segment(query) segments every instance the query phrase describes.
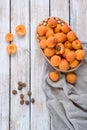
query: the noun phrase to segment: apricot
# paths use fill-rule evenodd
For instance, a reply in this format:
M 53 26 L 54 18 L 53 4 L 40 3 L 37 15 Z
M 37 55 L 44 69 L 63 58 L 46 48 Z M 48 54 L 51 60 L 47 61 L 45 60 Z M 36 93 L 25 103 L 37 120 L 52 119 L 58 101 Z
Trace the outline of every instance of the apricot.
M 56 46 L 56 54 L 63 54 L 64 52 L 64 45 L 62 43 L 58 43 Z
M 47 43 L 46 41 L 48 47 L 51 48 L 55 47 L 55 46 L 57 42 L 56 38 L 52 36 L 51 36 L 47 39 Z
M 57 26 L 57 22 L 55 18 L 49 18 L 48 21 L 48 26 L 52 28 L 56 27 Z
M 69 50 L 71 49 L 65 48 L 64 47 L 64 52 L 62 56 L 65 57 L 66 57 L 66 54 L 71 51 Z
M 85 51 L 81 49 L 75 51 L 76 59 L 79 60 L 83 60 L 85 56 Z
M 69 62 L 71 62 L 75 60 L 75 52 L 73 51 L 71 51 L 67 53 L 66 56 L 66 60 Z
M 73 31 L 69 31 L 67 34 L 67 38 L 69 42 L 72 42 L 77 39 L 76 35 Z
M 60 77 L 60 74 L 56 71 L 51 71 L 49 74 L 50 81 L 51 80 L 54 82 L 58 81 Z
M 16 30 L 17 35 L 22 36 L 24 36 L 26 33 L 26 29 L 24 25 L 17 25 Z
M 47 47 L 46 40 L 44 38 L 43 40 L 41 40 L 39 45 L 41 46 L 39 47 L 43 49 Z
M 60 70 L 64 71 L 68 70 L 70 66 L 69 65 L 68 61 L 66 59 L 62 59 L 60 62 L 59 67 Z
M 6 41 L 9 42 L 13 41 L 13 37 L 14 38 L 12 33 L 7 33 L 5 36 Z
M 66 34 L 65 34 L 61 32 L 62 33 L 56 33 L 55 36 L 57 40 L 57 42 L 62 43 L 66 41 L 67 39 Z
M 72 49 L 72 44 L 68 41 L 67 40 L 64 44 L 64 47 L 70 49 Z
M 60 64 L 61 58 L 61 57 L 57 55 L 53 55 L 50 60 L 51 64 L 52 65 L 56 67 Z
M 64 33 L 68 33 L 70 31 L 70 27 L 66 24 L 63 24 L 61 29 L 62 29 L 63 34 Z
M 74 61 L 70 62 L 70 67 L 73 68 L 77 67 L 79 64 L 79 62 L 76 58 Z
M 55 33 L 57 33 L 61 32 L 61 24 L 57 24 L 57 25 L 54 30 Z
M 53 48 L 45 48 L 44 51 L 45 56 L 50 57 L 54 55 L 55 53 L 55 49 Z
M 39 35 L 40 36 L 44 36 L 45 35 L 47 31 L 47 27 L 43 25 L 39 25 L 37 28 L 37 32 Z
M 14 54 L 16 53 L 17 49 L 17 48 L 16 44 L 9 44 L 7 47 L 7 51 L 9 55 Z
M 82 45 L 80 41 L 78 40 L 76 40 L 72 42 L 72 47 L 75 49 L 81 49 L 82 47 Z
M 49 36 L 54 36 L 54 31 L 51 29 L 49 29 L 46 34 L 46 38 L 51 37 Z
M 71 73 L 67 73 L 65 79 L 66 77 L 66 80 L 68 83 L 75 84 L 77 80 L 77 75 L 73 72 L 69 72 Z

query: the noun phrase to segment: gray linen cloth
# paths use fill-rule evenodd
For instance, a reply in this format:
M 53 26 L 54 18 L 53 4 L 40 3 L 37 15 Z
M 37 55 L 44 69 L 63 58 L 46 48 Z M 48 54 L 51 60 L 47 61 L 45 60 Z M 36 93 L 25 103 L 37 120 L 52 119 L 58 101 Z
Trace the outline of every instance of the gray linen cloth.
M 49 113 L 51 117 L 52 126 L 52 130 L 87 130 L 87 54 L 86 56 L 83 63 L 82 64 L 79 68 L 79 69 L 75 71 L 78 77 L 77 81 L 75 85 L 72 85 L 66 82 L 65 79 L 65 75 L 63 74 L 61 74 L 61 79 L 59 81 L 55 82 L 53 82 L 49 79 L 48 74 L 43 78 L 45 79 L 43 79 L 45 83 L 43 85 L 43 89 L 46 96 L 46 102 Z

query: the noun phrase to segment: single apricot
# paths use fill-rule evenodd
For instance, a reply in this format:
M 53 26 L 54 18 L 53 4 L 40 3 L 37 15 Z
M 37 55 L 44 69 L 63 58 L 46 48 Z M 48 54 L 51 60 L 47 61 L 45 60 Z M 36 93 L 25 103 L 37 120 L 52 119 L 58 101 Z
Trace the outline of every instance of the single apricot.
M 62 56 L 65 57 L 66 57 L 66 54 L 71 51 L 69 50 L 71 49 L 65 48 L 64 47 L 64 52 Z
M 48 47 L 51 48 L 55 47 L 55 46 L 57 42 L 56 38 L 52 36 L 50 36 L 47 40 L 46 42 Z
M 74 61 L 70 62 L 70 67 L 73 68 L 77 67 L 79 64 L 79 62 L 76 58 Z
M 44 36 L 45 35 L 47 31 L 47 27 L 43 25 L 39 25 L 37 28 L 37 32 L 39 35 L 40 36 Z
M 55 53 L 55 49 L 53 48 L 45 48 L 44 51 L 45 56 L 50 57 L 54 55 Z
M 69 42 L 72 42 L 77 39 L 77 38 L 76 34 L 72 31 L 69 31 L 67 34 L 67 38 Z
M 41 49 L 43 49 L 47 47 L 46 40 L 44 39 L 40 41 L 40 45 L 39 43 Z
M 75 52 L 73 51 L 71 51 L 67 53 L 66 56 L 66 60 L 69 62 L 71 62 L 75 60 Z
M 62 33 L 56 33 L 55 36 L 57 40 L 57 42 L 62 43 L 66 41 L 67 39 L 66 34 L 65 34 L 61 32 Z
M 58 43 L 56 46 L 56 54 L 63 54 L 64 52 L 64 45 L 62 43 Z
M 61 57 L 57 55 L 53 55 L 50 60 L 51 65 L 56 67 L 60 64 L 61 58 Z
M 7 50 L 8 54 L 11 54 L 9 55 L 14 54 L 15 54 L 17 50 L 17 48 L 16 44 L 10 44 L 7 46 Z
M 59 67 L 60 70 L 65 71 L 69 69 L 70 67 L 68 61 L 66 59 L 62 59 L 60 62 Z
M 51 37 L 49 36 L 54 36 L 54 31 L 51 29 L 49 29 L 46 34 L 46 38 Z
M 72 44 L 68 41 L 67 40 L 64 44 L 64 47 L 70 49 L 72 49 Z
M 83 60 L 85 56 L 85 51 L 81 49 L 75 51 L 76 59 L 79 60 Z
M 61 32 L 61 24 L 57 24 L 57 25 L 54 30 L 55 33 L 57 33 Z
M 70 27 L 66 24 L 63 24 L 61 28 L 63 33 L 68 33 L 70 31 Z
M 58 81 L 60 77 L 60 74 L 56 71 L 51 71 L 49 74 L 50 81 L 51 80 L 54 82 Z
M 69 72 L 71 73 L 67 73 L 65 79 L 66 77 L 66 80 L 68 83 L 75 84 L 77 80 L 77 75 L 73 72 Z
M 52 28 L 56 27 L 57 25 L 57 20 L 54 18 L 49 18 L 48 21 L 48 26 Z
M 5 36 L 6 41 L 9 42 L 13 41 L 13 37 L 14 38 L 12 33 L 7 33 Z
M 26 33 L 26 29 L 24 25 L 17 25 L 16 30 L 17 35 L 22 36 L 24 36 Z
M 82 47 L 82 45 L 80 41 L 78 40 L 76 40 L 72 42 L 72 47 L 75 49 L 81 49 Z

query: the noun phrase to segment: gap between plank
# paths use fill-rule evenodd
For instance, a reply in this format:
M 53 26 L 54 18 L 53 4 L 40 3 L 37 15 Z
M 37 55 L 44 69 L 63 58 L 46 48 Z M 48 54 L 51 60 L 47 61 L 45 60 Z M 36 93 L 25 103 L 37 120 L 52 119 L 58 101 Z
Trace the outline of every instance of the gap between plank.
M 49 0 L 49 16 L 51 16 L 51 0 Z
M 29 88 L 31 92 L 31 0 L 29 0 L 29 51 L 30 49 L 29 54 Z M 31 103 L 29 106 L 29 116 L 30 114 L 29 119 L 29 130 L 31 130 Z M 29 97 L 30 99 L 31 101 L 31 97 Z
M 71 8 L 70 4 L 70 0 L 69 1 L 69 25 L 71 25 L 71 13 L 70 6 Z
M 9 130 L 10 130 L 11 126 L 11 55 L 9 55 Z M 9 31 L 11 34 L 11 0 L 9 0 Z M 8 43 L 11 44 L 11 43 L 12 42 Z

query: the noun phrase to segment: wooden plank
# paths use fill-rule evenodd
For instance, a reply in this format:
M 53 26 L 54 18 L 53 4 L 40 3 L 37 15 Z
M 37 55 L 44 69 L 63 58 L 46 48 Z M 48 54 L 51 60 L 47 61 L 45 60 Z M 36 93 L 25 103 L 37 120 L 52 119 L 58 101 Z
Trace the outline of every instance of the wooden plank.
M 31 0 L 31 83 L 32 97 L 36 98 L 35 99 L 35 104 L 32 104 L 31 107 L 31 130 L 50 130 L 50 118 L 48 114 L 46 106 L 45 97 L 43 93 L 42 87 L 43 83 L 44 85 L 43 78 L 45 75 L 47 70 L 47 66 L 46 62 L 44 58 L 41 54 L 38 48 L 37 43 L 35 37 L 36 28 L 38 23 L 42 20 L 49 16 L 49 0 L 39 1 L 41 0 Z
M 69 23 L 69 0 L 53 0 L 55 1 L 51 1 L 51 3 L 50 7 L 51 7 L 50 11 L 51 13 L 50 12 L 51 16 L 55 16 L 59 17 L 63 19 L 67 22 Z
M 8 1 L 6 0 L 1 0 L 0 3 L 0 130 L 5 130 L 9 129 L 9 56 L 6 51 L 6 47 L 8 43 L 6 42 L 5 38 L 5 34 L 9 32 L 9 0 Z
M 77 34 L 80 40 L 84 42 L 87 42 L 87 32 L 86 34 L 87 30 L 87 1 L 85 0 L 84 1 L 80 0 L 74 0 L 76 1 L 71 0 L 70 6 L 71 8 L 71 25 L 74 30 Z
M 18 49 L 16 54 L 15 55 L 11 57 L 11 92 L 13 89 L 17 89 L 18 86 L 17 83 L 19 81 L 25 82 L 27 85 L 28 86 L 21 91 L 18 91 L 17 97 L 11 94 L 11 130 L 30 130 L 30 108 L 24 104 L 23 106 L 21 105 L 20 104 L 20 97 L 19 99 L 20 93 L 23 93 L 25 95 L 25 99 L 28 99 L 27 92 L 30 86 L 29 77 L 29 0 L 24 1 L 18 0 L 19 1 L 12 0 L 11 3 L 11 31 L 14 35 L 14 39 L 13 43 L 15 43 L 16 44 Z M 26 35 L 23 37 L 17 36 L 15 29 L 18 24 L 22 24 L 25 25 L 26 29 Z

